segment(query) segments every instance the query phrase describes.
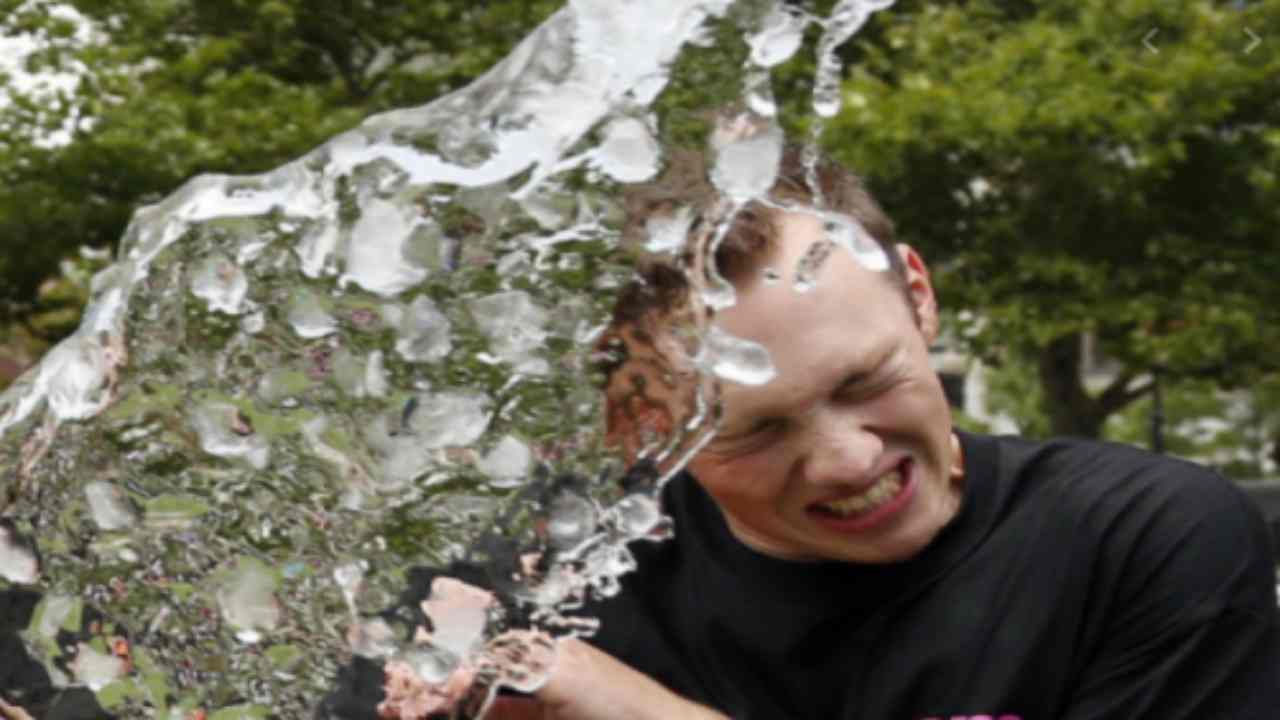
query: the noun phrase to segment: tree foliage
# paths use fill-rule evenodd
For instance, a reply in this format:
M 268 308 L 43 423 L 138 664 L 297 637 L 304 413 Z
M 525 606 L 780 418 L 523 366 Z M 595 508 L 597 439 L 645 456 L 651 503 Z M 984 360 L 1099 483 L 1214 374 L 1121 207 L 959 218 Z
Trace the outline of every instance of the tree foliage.
M 875 17 L 875 25 L 849 53 L 856 63 L 845 87 L 845 109 L 825 135 L 837 154 L 867 176 L 906 240 L 932 260 L 944 305 L 973 310 L 960 324 L 961 335 L 975 353 L 995 363 L 1012 356 L 1036 369 L 1046 413 L 1055 432 L 1097 436 L 1107 418 L 1149 392 L 1153 368 L 1172 382 L 1201 377 L 1224 387 L 1236 387 L 1280 370 L 1280 241 L 1280 52 L 1280 1 L 1240 4 L 1143 0 L 1058 0 L 1032 4 L 977 0 L 963 3 L 904 2 Z M 1089 389 L 1080 359 L 1080 337 L 1089 332 L 1120 368 L 1106 388 Z M 1269 41 L 1246 53 L 1251 40 L 1245 28 Z
M 1151 370 L 1159 368 L 1171 387 L 1237 387 L 1280 374 L 1280 283 L 1280 184 L 1280 39 L 1280 0 L 1246 3 L 1140 0 L 1023 2 L 903 0 L 879 13 L 848 47 L 844 110 L 828 126 L 823 142 L 866 177 L 898 223 L 901 236 L 931 259 L 944 307 L 974 311 L 959 316 L 959 335 L 975 354 L 1037 384 L 1021 404 L 1042 398 L 1039 416 L 1052 431 L 1096 436 L 1114 416 L 1149 393 Z M 505 0 L 486 3 L 250 0 L 0 0 L 0 33 L 34 33 L 41 41 L 30 70 L 76 70 L 81 78 L 73 90 L 57 94 L 17 93 L 0 118 L 0 326 L 17 322 L 51 338 L 66 328 L 79 294 L 50 286 L 60 262 L 83 245 L 110 248 L 137 205 L 160 198 L 195 173 L 262 171 L 300 154 L 375 111 L 425 102 L 469 81 L 498 60 L 560 2 Z M 734 88 L 742 47 L 727 54 L 694 47 L 682 57 L 662 106 L 707 107 L 705 94 Z M 775 71 L 775 94 L 786 127 L 804 133 L 812 58 L 804 53 Z M 1091 388 L 1080 365 L 1080 338 L 1087 332 L 1120 365 L 1110 386 Z M 665 129 L 670 141 L 706 127 L 707 118 L 694 113 Z M 93 28 L 88 39 L 56 8 L 71 5 Z M 1265 41 L 1249 53 L 1247 29 Z M 46 139 L 63 127 L 70 135 L 57 145 Z
M 483 3 L 435 1 L 401 3 L 372 0 L 0 0 L 0 33 L 34 35 L 40 48 L 26 60 L 31 72 L 70 72 L 80 77 L 72 90 L 55 93 L 10 89 L 12 101 L 0 115 L 0 324 L 25 323 L 33 333 L 54 336 L 67 329 L 63 322 L 40 322 L 45 305 L 39 288 L 58 276 L 58 263 L 81 247 L 112 248 L 137 206 L 164 197 L 189 177 L 206 172 L 250 173 L 266 170 L 301 154 L 376 111 L 424 103 L 468 82 L 492 65 L 561 3 L 548 0 L 501 0 Z M 89 25 L 88 39 L 62 8 L 71 6 Z M 63 142 L 49 142 L 61 131 L 69 133 Z

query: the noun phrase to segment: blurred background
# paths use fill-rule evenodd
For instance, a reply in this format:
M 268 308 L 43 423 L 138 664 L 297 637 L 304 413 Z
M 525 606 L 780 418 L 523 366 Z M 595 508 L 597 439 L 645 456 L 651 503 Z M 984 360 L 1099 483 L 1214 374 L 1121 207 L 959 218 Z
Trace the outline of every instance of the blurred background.
M 1267 507 L 1280 534 L 1280 47 L 1280 2 L 1117 0 L 927 2 L 901 0 L 844 46 L 844 108 L 822 131 L 825 148 L 866 178 L 907 241 L 930 261 L 948 321 L 934 358 L 963 427 L 1036 436 L 1080 435 L 1136 444 L 1209 464 L 1243 485 Z M 379 111 L 425 103 L 476 78 L 562 3 L 549 0 L 427 0 L 393 3 L 370 0 L 0 0 L 0 388 L 76 327 L 93 272 L 107 263 L 134 209 L 164 197 L 196 173 L 258 173 L 282 164 Z M 664 95 L 663 103 L 701 105 L 742 65 L 696 48 L 680 56 L 682 81 Z M 808 132 L 812 58 L 804 53 L 775 74 L 779 115 L 796 138 Z M 820 0 L 804 6 L 824 15 L 832 2 Z

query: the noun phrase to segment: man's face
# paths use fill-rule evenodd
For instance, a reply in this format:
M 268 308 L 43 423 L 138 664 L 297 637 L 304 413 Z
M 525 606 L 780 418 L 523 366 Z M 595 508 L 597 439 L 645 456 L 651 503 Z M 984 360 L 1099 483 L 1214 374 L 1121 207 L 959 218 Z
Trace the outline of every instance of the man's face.
M 716 322 L 729 333 L 759 343 L 769 351 L 777 373 L 774 380 L 757 388 L 723 382 L 724 423 L 716 438 L 688 465 L 691 472 L 718 504 L 737 539 L 760 552 L 785 559 L 879 563 L 906 560 L 924 548 L 955 515 L 960 505 L 962 465 L 945 395 L 928 359 L 927 347 L 937 328 L 936 306 L 925 266 L 913 250 L 899 247 L 907 264 L 910 295 L 922 321 L 918 324 L 900 287 L 886 273 L 866 269 L 849 253 L 837 248 L 822 266 L 814 289 L 798 293 L 793 287 L 796 264 L 814 241 L 822 240 L 822 220 L 809 213 L 789 213 L 781 219 L 780 247 L 767 262 L 783 276 L 779 282 L 750 281 L 739 284 L 737 304 L 717 315 Z

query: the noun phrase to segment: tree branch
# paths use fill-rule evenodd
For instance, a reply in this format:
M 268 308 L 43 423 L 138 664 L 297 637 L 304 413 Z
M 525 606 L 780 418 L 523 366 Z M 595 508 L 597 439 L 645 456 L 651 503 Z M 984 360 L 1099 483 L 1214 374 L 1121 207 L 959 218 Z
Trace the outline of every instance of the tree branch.
M 1111 381 L 1097 398 L 1096 403 L 1097 410 L 1103 418 L 1117 411 L 1150 392 L 1154 386 L 1154 380 L 1150 379 L 1136 386 L 1130 387 L 1136 377 L 1132 371 L 1125 371 Z

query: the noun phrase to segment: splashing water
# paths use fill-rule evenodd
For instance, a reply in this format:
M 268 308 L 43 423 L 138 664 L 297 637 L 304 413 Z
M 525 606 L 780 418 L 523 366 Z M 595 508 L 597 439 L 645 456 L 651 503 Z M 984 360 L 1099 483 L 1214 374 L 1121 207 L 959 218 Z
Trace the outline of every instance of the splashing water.
M 24 542 L 12 528 L 0 523 L 0 576 L 9 582 L 24 585 L 34 584 L 39 578 L 40 572 L 39 564 L 28 543 Z
M 825 129 L 826 121 L 838 113 L 843 103 L 840 86 L 842 65 L 835 51 L 863 26 L 872 13 L 890 6 L 894 0 L 839 0 L 828 18 L 821 23 L 824 29 L 817 48 L 817 63 L 811 96 L 811 106 L 815 116 L 810 128 L 810 136 L 806 148 L 807 183 L 811 188 L 818 189 L 816 165 L 818 141 Z M 824 199 L 818 192 L 814 205 L 821 208 L 824 204 Z
M 713 163 L 710 173 L 710 179 L 717 189 L 734 204 L 740 206 L 750 199 L 765 196 L 775 182 L 784 144 L 783 132 L 777 124 L 744 114 L 718 127 L 711 140 Z
M 830 213 L 823 218 L 823 227 L 826 240 L 850 253 L 854 260 L 868 270 L 875 272 L 884 272 L 890 268 L 890 260 L 886 252 L 862 225 L 853 218 L 842 214 Z
M 546 678 L 548 645 L 531 637 L 490 648 L 516 606 L 551 634 L 590 633 L 596 621 L 571 614 L 587 597 L 608 597 L 635 563 L 626 543 L 671 535 L 654 493 L 712 436 L 716 399 L 697 393 L 666 437 L 655 438 L 643 482 L 619 484 L 619 461 L 602 446 L 600 401 L 589 360 L 617 290 L 631 275 L 631 257 L 618 249 L 616 185 L 652 178 L 663 163 L 662 120 L 651 107 L 665 89 L 681 48 L 731 11 L 731 0 L 574 0 L 471 86 L 428 105 L 381 114 L 279 169 L 255 177 L 202 176 L 136 214 L 121 243 L 119 260 L 94 278 L 82 326 L 0 396 L 6 499 L 0 499 L 0 577 L 8 586 L 37 588 L 44 596 L 22 640 L 57 688 L 86 687 L 111 714 L 131 718 L 309 716 L 341 664 L 354 655 L 387 660 L 389 696 L 420 710 L 422 683 L 440 683 L 467 666 L 487 679 L 462 716 L 477 717 L 499 684 L 533 690 Z M 748 110 L 727 133 L 712 138 L 712 182 L 727 198 L 714 239 L 742 205 L 764 195 L 775 180 L 782 143 L 768 72 L 798 52 L 811 17 L 780 4 L 758 3 L 741 90 Z M 414 566 L 442 567 L 465 559 L 505 582 L 488 601 L 434 583 L 424 609 L 435 632 L 415 635 L 412 621 L 382 613 L 404 592 Z M 703 373 L 755 386 L 775 375 L 765 348 L 709 326 L 698 340 Z M 813 105 L 821 118 L 835 111 L 840 70 L 833 51 L 882 3 L 845 2 L 824 23 Z M 648 251 L 677 256 L 693 226 L 692 211 L 648 226 Z M 733 287 L 712 272 L 705 288 L 712 310 L 733 304 Z M 833 243 L 867 255 L 860 228 L 829 230 Z M 510 548 L 541 547 L 545 562 L 528 573 Z M 530 660 L 495 670 L 477 652 L 511 652 Z
M 681 207 L 669 215 L 656 215 L 650 218 L 646 224 L 647 238 L 644 246 L 646 251 L 656 254 L 665 255 L 673 255 L 683 248 L 694 220 L 694 214 L 691 208 Z
M 890 260 L 885 251 L 865 229 L 853 218 L 837 213 L 819 213 L 823 223 L 823 237 L 812 243 L 796 264 L 793 288 L 798 293 L 810 292 L 817 285 L 819 273 L 835 248 L 846 250 L 854 261 L 873 272 L 884 272 L 890 268 Z
M 892 5 L 892 0 L 841 0 L 832 11 L 830 16 L 824 23 L 824 32 L 818 46 L 818 66 L 815 74 L 812 105 L 816 116 L 824 119 L 832 117 L 839 112 L 842 101 L 840 93 L 840 77 L 842 65 L 834 52 L 863 26 L 872 13 Z
M 750 340 L 733 336 L 717 326 L 712 326 L 707 334 L 704 347 L 697 361 L 721 379 L 741 384 L 753 386 L 762 385 L 773 379 L 776 373 L 767 350 L 762 346 Z
M 762 68 L 771 68 L 791 58 L 800 47 L 805 27 L 809 19 L 792 7 L 775 7 L 770 10 L 761 23 L 761 30 L 747 40 L 751 49 L 750 62 Z
M 234 631 L 237 638 L 244 643 L 256 643 L 278 626 L 281 620 L 281 609 L 275 597 L 277 581 L 274 571 L 263 563 L 252 558 L 240 558 L 218 583 L 215 595 L 224 620 Z

